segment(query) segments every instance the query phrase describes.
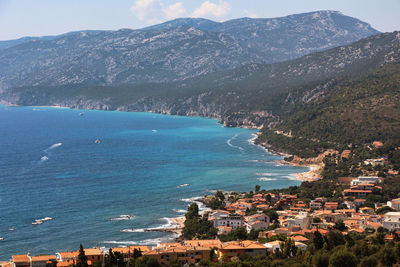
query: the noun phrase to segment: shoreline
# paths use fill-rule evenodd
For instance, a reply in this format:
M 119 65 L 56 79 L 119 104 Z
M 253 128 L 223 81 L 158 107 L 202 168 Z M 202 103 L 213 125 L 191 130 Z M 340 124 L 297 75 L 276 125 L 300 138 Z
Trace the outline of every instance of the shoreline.
M 322 161 L 316 164 L 302 163 L 302 162 L 308 160 L 306 159 L 298 158 L 301 159 L 299 162 L 290 162 L 283 160 L 277 161 L 277 163 L 293 166 L 300 167 L 305 167 L 310 169 L 305 172 L 300 172 L 292 175 L 295 180 L 304 181 L 316 181 L 322 178 L 320 174 L 324 166 Z M 118 109 L 113 110 L 99 109 L 94 109 L 86 108 L 88 109 L 76 108 L 59 105 L 28 106 L 24 106 L 18 105 L 13 103 L 0 100 L 0 104 L 10 107 L 22 107 L 45 108 L 67 109 L 76 110 L 87 110 L 108 111 L 131 112 L 135 112 L 154 113 L 162 115 L 178 116 L 189 117 L 195 117 L 206 118 L 215 120 L 224 127 L 232 127 L 230 126 L 226 126 L 223 121 L 220 121 L 219 118 L 213 117 L 195 116 L 177 115 L 167 114 L 151 111 L 133 111 Z M 244 125 L 233 127 L 234 128 L 242 128 L 256 130 L 258 131 L 254 134 L 254 138 L 247 140 L 252 144 L 258 146 L 262 148 L 268 153 L 276 156 L 287 157 L 293 156 L 280 150 L 264 142 L 258 141 L 258 137 L 261 133 L 260 131 L 262 127 L 258 127 L 256 128 Z

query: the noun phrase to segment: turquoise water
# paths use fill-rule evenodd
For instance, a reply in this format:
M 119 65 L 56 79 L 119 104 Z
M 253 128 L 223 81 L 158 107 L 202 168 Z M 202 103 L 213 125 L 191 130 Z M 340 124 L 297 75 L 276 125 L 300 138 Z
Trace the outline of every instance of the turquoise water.
M 89 111 L 35 107 L 12 107 L 0 106 L 0 237 L 5 238 L 0 243 L 0 260 L 7 260 L 13 254 L 30 252 L 36 254 L 77 249 L 80 243 L 87 247 L 92 246 L 109 247 L 133 244 L 152 244 L 172 238 L 173 234 L 154 232 L 143 232 L 144 228 L 165 227 L 170 224 L 169 218 L 181 216 L 194 197 L 210 194 L 218 189 L 244 191 L 252 190 L 257 183 L 263 188 L 279 188 L 300 184 L 289 176 L 305 169 L 273 163 L 280 158 L 249 142 L 256 131 L 247 129 L 221 127 L 215 120 L 200 118 L 170 116 L 147 113 L 136 113 L 101 111 Z M 46 217 L 54 218 L 39 225 L 31 225 L 34 220 Z M 97 138 L 101 143 L 94 143 Z

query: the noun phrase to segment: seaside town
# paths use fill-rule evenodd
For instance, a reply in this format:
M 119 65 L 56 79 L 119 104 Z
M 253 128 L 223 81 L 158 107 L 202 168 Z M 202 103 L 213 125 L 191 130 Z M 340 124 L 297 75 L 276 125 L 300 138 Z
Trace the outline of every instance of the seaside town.
M 133 246 L 108 248 L 85 248 L 81 245 L 77 251 L 61 251 L 51 255 L 13 255 L 9 261 L 0 262 L 1 267 L 106 266 L 259 266 L 329 266 L 373 266 L 391 266 L 400 260 L 400 181 L 397 171 L 387 170 L 382 177 L 375 175 L 352 177 L 323 178 L 304 182 L 299 186 L 267 191 L 256 185 L 254 191 L 243 193 L 218 191 L 212 196 L 206 196 L 196 201 L 204 203 L 209 209 L 200 213 L 198 204 L 192 202 L 183 220 L 175 220 L 182 225 L 176 228 L 164 229 L 181 235 L 173 242 L 159 244 L 155 246 Z M 362 168 L 370 174 L 378 174 L 383 166 L 390 166 L 386 158 L 364 160 Z M 349 157 L 352 152 L 344 151 L 337 157 L 343 160 Z

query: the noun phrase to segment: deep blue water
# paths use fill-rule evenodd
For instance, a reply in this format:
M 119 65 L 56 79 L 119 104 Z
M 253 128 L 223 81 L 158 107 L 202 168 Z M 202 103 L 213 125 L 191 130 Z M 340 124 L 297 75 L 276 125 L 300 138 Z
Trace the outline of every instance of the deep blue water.
M 252 190 L 257 183 L 263 188 L 281 188 L 300 183 L 291 179 L 290 174 L 305 170 L 301 168 L 276 164 L 272 161 L 281 159 L 250 143 L 254 130 L 235 128 L 224 128 L 214 120 L 209 119 L 160 115 L 148 113 L 136 113 L 101 111 L 84 111 L 38 107 L 12 107 L 0 106 L 0 237 L 5 238 L 0 243 L 0 260 L 7 260 L 13 254 L 30 252 L 36 254 L 77 249 L 81 242 L 85 247 L 94 246 L 107 247 L 134 244 L 147 244 L 171 238 L 172 234 L 134 231 L 126 232 L 120 231 L 126 229 L 139 229 L 165 226 L 169 218 L 182 215 L 193 197 L 209 194 L 215 189 L 245 191 Z M 50 216 L 54 219 L 39 225 L 32 225 L 33 220 Z M 133 220 L 118 220 L 119 215 L 133 215 Z M 190 184 L 185 187 L 177 187 L 183 184 Z M 79 112 L 84 112 L 84 116 L 79 116 Z M 100 139 L 98 145 L 93 141 Z

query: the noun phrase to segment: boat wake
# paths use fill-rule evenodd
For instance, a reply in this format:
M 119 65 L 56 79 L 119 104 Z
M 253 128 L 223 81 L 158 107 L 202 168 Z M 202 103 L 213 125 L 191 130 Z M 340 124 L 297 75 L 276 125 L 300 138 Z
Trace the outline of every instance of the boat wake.
M 238 137 L 238 134 L 235 134 L 232 138 L 228 139 L 226 143 L 227 143 L 227 145 L 233 148 L 239 149 L 240 151 L 244 151 L 244 148 L 243 148 L 239 146 L 233 145 L 232 142 L 234 140 Z
M 55 148 L 62 146 L 62 145 L 61 141 L 60 143 L 56 143 L 52 145 L 48 148 L 45 150 L 44 151 L 45 153 L 49 153 L 47 152 Z

